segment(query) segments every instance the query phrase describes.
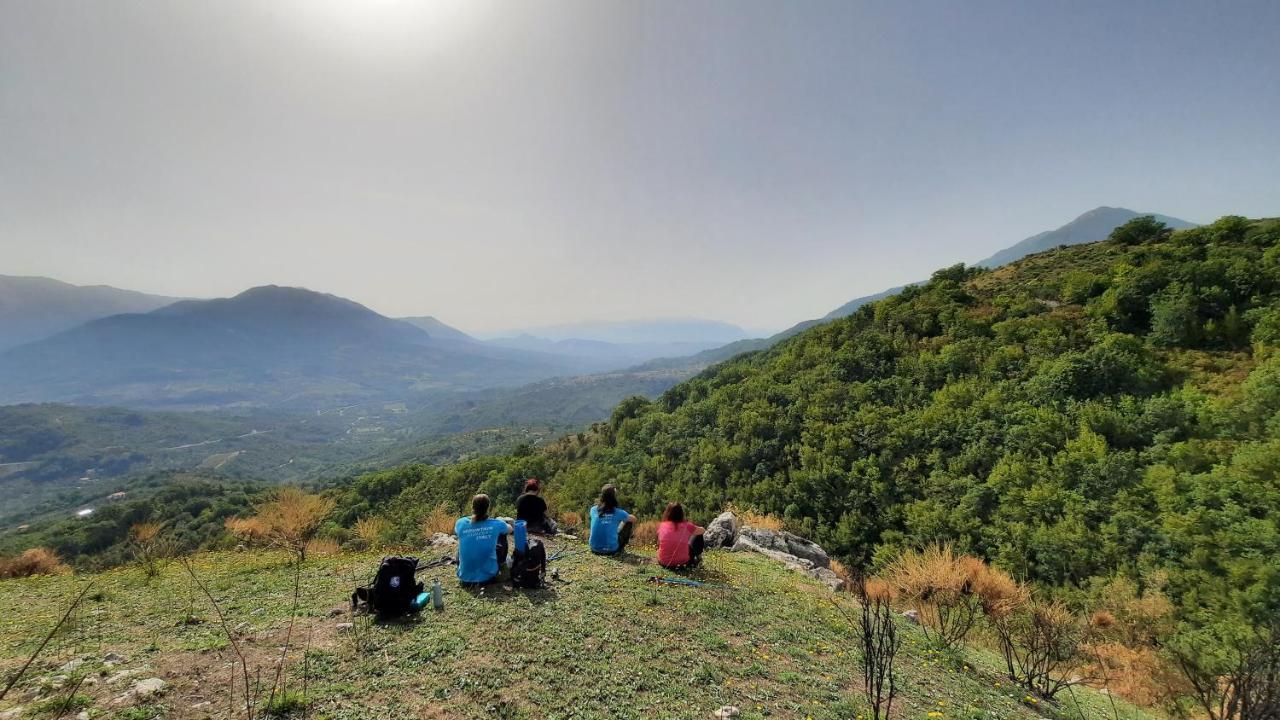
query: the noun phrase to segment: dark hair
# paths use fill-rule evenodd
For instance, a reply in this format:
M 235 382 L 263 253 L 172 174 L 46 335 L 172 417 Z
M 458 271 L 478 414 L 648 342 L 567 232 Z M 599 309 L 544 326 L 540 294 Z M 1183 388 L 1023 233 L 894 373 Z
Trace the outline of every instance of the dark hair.
M 529 493 L 538 493 L 540 490 L 540 482 L 535 478 L 529 478 L 525 483 L 524 488 L 524 492 Z
M 490 498 L 485 494 L 476 494 L 472 500 L 472 507 L 473 511 L 472 520 L 476 522 L 482 521 L 488 518 L 488 514 L 490 507 Z
M 662 517 L 663 522 L 682 523 L 685 519 L 685 514 L 683 506 L 678 502 L 672 502 L 667 505 Z
M 597 506 L 601 512 L 608 513 L 612 513 L 618 506 L 617 491 L 615 486 L 611 484 L 606 484 L 602 488 Z

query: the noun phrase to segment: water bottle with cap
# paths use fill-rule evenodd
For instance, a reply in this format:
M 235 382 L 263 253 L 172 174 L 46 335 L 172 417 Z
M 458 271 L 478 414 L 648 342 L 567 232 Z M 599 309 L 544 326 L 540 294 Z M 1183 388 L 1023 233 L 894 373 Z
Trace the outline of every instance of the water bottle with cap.
M 431 592 L 433 608 L 437 611 L 441 611 L 444 607 L 443 594 L 441 584 L 439 579 L 435 579 L 433 583 Z

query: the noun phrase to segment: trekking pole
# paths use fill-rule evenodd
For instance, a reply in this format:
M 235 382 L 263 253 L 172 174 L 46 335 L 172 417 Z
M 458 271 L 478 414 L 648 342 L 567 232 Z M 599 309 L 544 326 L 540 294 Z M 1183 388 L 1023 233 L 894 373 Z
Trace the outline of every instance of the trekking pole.
M 729 590 L 736 589 L 731 586 L 723 584 L 692 580 L 683 578 L 652 576 L 649 581 L 658 584 L 678 585 L 701 588 L 727 589 Z

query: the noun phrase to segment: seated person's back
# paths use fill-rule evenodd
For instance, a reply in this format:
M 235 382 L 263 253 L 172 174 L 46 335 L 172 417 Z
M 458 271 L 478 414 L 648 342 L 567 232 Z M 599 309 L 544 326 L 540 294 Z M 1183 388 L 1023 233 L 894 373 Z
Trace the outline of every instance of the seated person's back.
M 455 525 L 455 532 L 458 538 L 458 579 L 464 583 L 486 583 L 496 578 L 500 570 L 500 562 L 506 554 L 505 536 L 512 530 L 506 522 L 488 517 L 489 499 L 486 495 L 477 495 L 473 500 L 473 516 L 459 518 Z
M 517 498 L 516 505 L 516 520 L 524 520 L 530 532 L 549 535 L 557 533 L 556 523 L 547 516 L 547 504 L 540 494 L 540 485 L 537 479 L 531 478 L 526 481 L 524 493 Z
M 630 530 L 634 523 L 634 517 L 617 505 L 616 489 L 611 485 L 606 485 L 602 490 L 600 502 L 590 508 L 590 535 L 589 542 L 591 551 L 598 554 L 613 554 L 621 552 L 625 547 L 630 535 Z
M 699 564 L 704 546 L 703 535 L 704 529 L 685 519 L 684 511 L 681 503 L 669 503 L 657 530 L 658 540 L 658 563 L 664 567 L 676 569 Z

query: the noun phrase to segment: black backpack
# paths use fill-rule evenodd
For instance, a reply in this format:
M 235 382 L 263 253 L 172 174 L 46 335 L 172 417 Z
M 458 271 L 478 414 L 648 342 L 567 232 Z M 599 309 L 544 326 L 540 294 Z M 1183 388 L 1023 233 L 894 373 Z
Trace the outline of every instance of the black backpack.
M 365 601 L 370 612 L 374 613 L 381 619 L 393 618 L 411 612 L 413 600 L 424 591 L 424 584 L 415 580 L 415 572 L 418 566 L 418 558 L 391 556 L 383 559 L 370 585 L 358 588 L 352 596 L 352 604 L 353 610 L 359 601 Z
M 545 548 L 542 542 L 533 538 L 529 538 L 526 551 L 514 553 L 511 569 L 511 583 L 514 588 L 535 589 L 542 588 L 544 584 L 546 565 L 546 555 Z

